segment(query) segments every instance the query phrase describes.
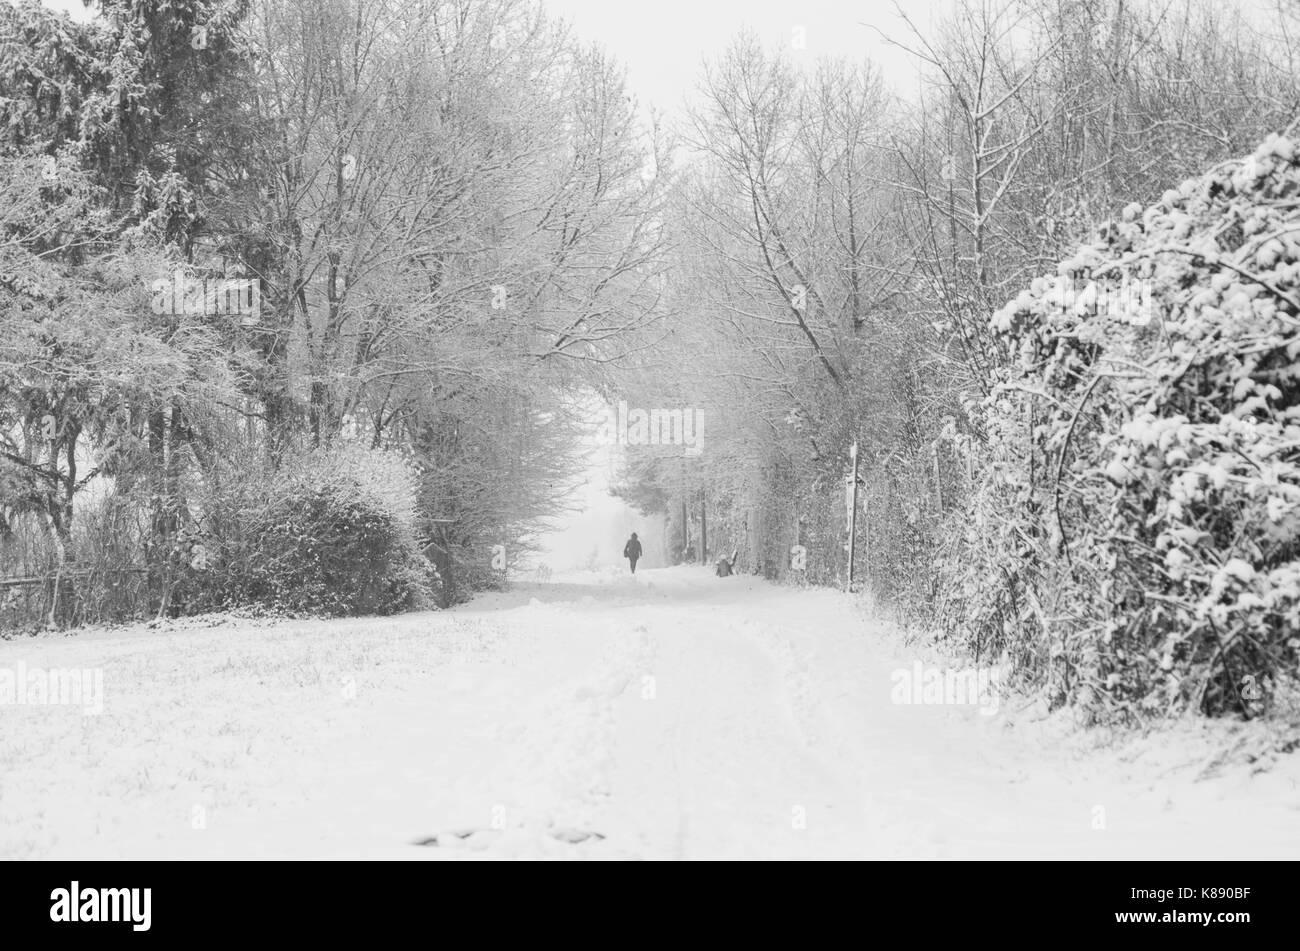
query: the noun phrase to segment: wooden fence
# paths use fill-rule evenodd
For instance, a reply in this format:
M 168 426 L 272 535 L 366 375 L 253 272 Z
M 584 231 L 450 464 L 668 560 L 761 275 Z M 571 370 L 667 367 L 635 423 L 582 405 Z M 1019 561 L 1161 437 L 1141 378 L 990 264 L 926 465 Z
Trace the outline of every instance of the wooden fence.
M 147 614 L 157 598 L 149 583 L 150 576 L 162 569 L 141 564 L 115 567 L 71 567 L 36 575 L 0 578 L 0 634 L 50 627 L 62 628 L 87 623 L 124 620 Z

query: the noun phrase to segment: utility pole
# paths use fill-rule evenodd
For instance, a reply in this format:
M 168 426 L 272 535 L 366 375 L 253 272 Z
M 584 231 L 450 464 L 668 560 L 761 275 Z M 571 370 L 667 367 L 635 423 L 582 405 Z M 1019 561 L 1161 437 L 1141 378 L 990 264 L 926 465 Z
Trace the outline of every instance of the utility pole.
M 681 556 L 684 562 L 686 553 L 690 546 L 689 537 L 690 539 L 687 502 L 685 492 L 682 496 L 681 507 L 682 535 Z
M 852 472 L 850 484 L 848 491 L 849 497 L 848 530 L 848 568 L 846 586 L 846 591 L 851 593 L 854 573 L 857 497 L 858 471 L 858 448 L 856 438 L 850 448 L 850 455 L 852 462 Z
M 702 490 L 700 505 L 700 519 L 701 523 L 700 530 L 701 544 L 700 559 L 700 563 L 704 565 L 708 565 L 707 548 L 707 531 L 706 498 Z

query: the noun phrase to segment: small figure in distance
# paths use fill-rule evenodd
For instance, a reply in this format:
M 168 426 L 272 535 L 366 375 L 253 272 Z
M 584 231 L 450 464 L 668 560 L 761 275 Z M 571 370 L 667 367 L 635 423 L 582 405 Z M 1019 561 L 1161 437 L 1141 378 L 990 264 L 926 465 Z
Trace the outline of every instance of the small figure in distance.
M 630 538 L 625 545 L 623 552 L 623 556 L 629 560 L 632 574 L 635 575 L 636 568 L 636 564 L 642 553 L 642 547 L 635 532 L 632 532 Z
M 716 564 L 715 574 L 719 577 L 727 577 L 733 574 L 734 565 L 738 554 L 738 549 L 735 549 L 729 558 L 719 558 Z

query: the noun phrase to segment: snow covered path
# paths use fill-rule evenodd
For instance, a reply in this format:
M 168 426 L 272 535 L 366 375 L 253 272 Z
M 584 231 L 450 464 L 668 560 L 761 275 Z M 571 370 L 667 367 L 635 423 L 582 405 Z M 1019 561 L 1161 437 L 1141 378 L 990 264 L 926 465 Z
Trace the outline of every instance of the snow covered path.
M 0 857 L 400 857 L 426 859 L 496 856 L 693 858 L 734 857 L 1247 858 L 1300 856 L 1300 756 L 1283 756 L 1264 772 L 1206 767 L 1209 752 L 1250 735 L 1242 725 L 1189 723 L 1156 737 L 1089 752 L 1087 739 L 1003 707 L 989 717 L 974 706 L 894 704 L 891 671 L 930 662 L 835 591 L 786 589 L 745 577 L 718 579 L 700 568 L 676 568 L 625 575 L 581 576 L 484 597 L 456 611 L 376 619 L 122 631 L 0 642 L 0 668 L 103 668 L 104 713 L 88 717 L 72 706 L 0 706 Z

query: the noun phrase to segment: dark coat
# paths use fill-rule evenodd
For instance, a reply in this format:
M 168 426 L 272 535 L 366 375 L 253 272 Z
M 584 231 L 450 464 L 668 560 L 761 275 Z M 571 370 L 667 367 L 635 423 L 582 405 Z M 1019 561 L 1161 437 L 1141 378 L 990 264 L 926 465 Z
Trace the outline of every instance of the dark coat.
M 638 539 L 629 539 L 625 546 L 623 553 L 623 557 L 635 560 L 640 558 L 642 553 L 642 548 Z

